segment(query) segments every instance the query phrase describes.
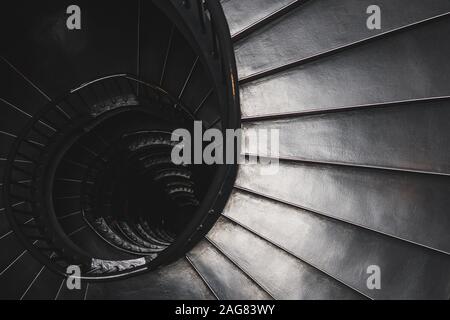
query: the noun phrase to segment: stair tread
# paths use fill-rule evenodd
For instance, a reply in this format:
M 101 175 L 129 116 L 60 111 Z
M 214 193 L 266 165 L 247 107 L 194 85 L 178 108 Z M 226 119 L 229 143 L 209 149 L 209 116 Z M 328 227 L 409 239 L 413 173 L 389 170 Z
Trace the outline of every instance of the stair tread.
M 224 218 L 220 218 L 215 226 L 210 232 L 208 236 L 221 250 L 244 270 L 268 290 L 275 299 L 293 299 L 297 300 L 318 299 L 358 299 L 365 298 L 355 291 L 316 269 L 283 251 L 266 241 L 258 237 Z
M 60 285 L 60 289 L 57 294 L 56 300 L 85 300 L 86 298 L 86 294 L 90 292 L 87 291 L 91 285 L 91 284 L 85 281 L 81 281 L 80 285 L 80 289 L 69 289 L 67 285 L 66 279 L 63 279 Z
M 11 229 L 5 212 L 0 212 L 0 241 L 11 232 Z
M 255 121 L 247 122 L 243 126 L 247 135 L 255 130 L 263 129 L 270 130 L 279 130 L 280 135 L 279 146 L 279 157 L 346 164 L 351 165 L 403 170 L 446 175 L 450 174 L 450 138 L 443 134 L 447 129 L 450 118 L 449 106 L 450 100 L 441 101 L 392 106 L 388 108 L 380 108 L 314 115 L 303 117 L 293 117 L 289 119 Z M 246 146 L 246 152 L 253 152 Z
M 42 266 L 32 255 L 27 252 L 18 260 L 5 272 L 0 276 L 0 296 L 1 299 L 20 299 L 27 289 L 28 287 L 42 267 Z
M 248 0 L 244 1 L 240 0 L 226 0 L 221 3 L 230 27 L 230 31 L 232 35 L 255 23 L 288 4 L 294 2 L 294 0 L 280 0 L 276 1 L 270 0 Z
M 44 269 L 32 285 L 28 290 L 23 298 L 25 300 L 51 300 L 55 299 L 56 295 L 61 284 L 62 278 L 52 271 L 45 267 Z
M 269 300 L 272 298 L 267 293 L 220 252 L 209 243 L 204 240 L 196 246 L 188 255 L 193 264 L 220 300 Z
M 447 213 L 447 209 L 450 204 L 448 196 L 450 181 L 447 177 L 438 177 L 419 174 L 408 174 L 388 172 L 378 170 L 286 162 L 280 162 L 276 175 L 265 175 L 261 174 L 262 165 L 242 165 L 236 182 L 237 186 L 292 204 L 372 230 L 380 232 L 444 252 L 450 253 L 448 230 L 450 226 L 450 219 Z
M 434 271 L 440 268 L 450 268 L 450 257 L 395 239 L 369 231 L 347 223 L 324 217 L 308 211 L 296 208 L 252 194 L 235 190 L 224 212 L 226 216 L 248 227 L 253 231 L 331 275 L 341 280 L 369 296 L 376 299 L 445 299 L 450 293 L 448 286 L 450 275 Z M 382 281 L 381 290 L 369 290 L 366 284 L 368 277 L 367 268 L 372 265 L 380 266 Z M 431 287 L 428 283 L 435 283 Z
M 2 253 L 0 256 L 0 273 L 4 271 L 9 265 L 23 253 L 24 253 L 25 249 L 19 241 L 14 233 L 13 233 L 0 240 L 0 252 Z
M 374 4 L 369 0 L 345 0 L 336 2 L 318 1 L 311 1 L 255 33 L 243 41 L 235 45 L 236 56 L 240 77 L 245 77 L 251 74 L 275 67 L 325 51 L 385 32 L 450 11 L 450 4 L 444 0 L 433 1 L 433 3 L 425 3 L 420 0 L 409 1 L 406 9 L 403 0 L 383 0 L 375 3 L 381 7 L 382 26 L 381 30 L 369 30 L 366 25 L 366 20 L 369 16 L 366 12 L 367 8 Z
M 450 30 L 450 17 L 424 25 L 407 32 L 400 33 L 357 47 L 287 70 L 241 86 L 241 106 L 244 117 L 290 112 L 330 110 L 334 108 L 372 104 L 444 96 L 449 95 L 448 84 L 449 65 L 446 60 L 450 52 L 450 45 L 445 37 Z
M 108 283 L 99 283 L 91 284 L 89 290 L 87 298 L 92 300 L 101 299 L 146 299 L 153 300 L 168 299 L 172 300 L 187 299 L 214 299 L 213 295 L 193 268 L 184 258 L 164 268 L 132 278 Z

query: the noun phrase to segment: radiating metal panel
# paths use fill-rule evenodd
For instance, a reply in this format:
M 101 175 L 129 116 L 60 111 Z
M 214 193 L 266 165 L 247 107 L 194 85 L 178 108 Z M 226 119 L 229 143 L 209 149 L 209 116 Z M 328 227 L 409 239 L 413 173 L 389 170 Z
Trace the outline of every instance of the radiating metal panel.
M 0 212 L 0 239 L 3 239 L 7 233 L 11 232 L 11 228 L 9 222 L 5 213 L 4 212 Z M 1 204 L 0 207 L 1 208 L 2 208 Z
M 234 34 L 256 22 L 284 6 L 294 1 L 295 0 L 244 0 L 246 1 L 238 0 L 225 0 L 221 2 L 230 27 L 231 34 Z
M 249 190 L 234 193 L 224 213 L 230 218 L 220 219 L 206 240 L 193 250 L 187 259 L 153 272 L 117 282 L 89 284 L 84 282 L 82 291 L 66 289 L 65 282 L 46 269 L 40 274 L 41 266 L 12 235 L 2 236 L 9 229 L 4 214 L 0 218 L 0 294 L 18 298 L 28 292 L 30 297 L 71 299 L 213 299 L 215 294 L 224 299 L 251 298 L 305 299 L 359 299 L 364 297 L 409 299 L 426 298 L 448 299 L 450 292 L 450 217 L 448 213 L 450 200 L 450 152 L 448 99 L 391 106 L 366 106 L 373 104 L 450 95 L 449 33 L 450 19 L 446 18 L 380 39 L 244 85 L 241 90 L 244 117 L 292 112 L 317 111 L 315 115 L 298 114 L 284 119 L 248 122 L 244 127 L 281 129 L 281 155 L 292 160 L 282 162 L 276 175 L 261 175 L 262 165 L 242 165 L 237 185 Z M 144 17 L 155 8 L 146 3 L 79 2 L 83 12 L 83 29 L 74 33 L 65 28 L 65 5 L 46 0 L 35 5 L 19 0 L 12 5 L 27 7 L 26 11 L 3 9 L 10 14 L 0 21 L 1 38 L 4 44 L 0 53 L 11 61 L 0 60 L 1 156 L 9 150 L 12 136 L 35 110 L 62 91 L 105 73 L 135 73 L 157 82 L 164 70 L 166 78 L 163 82 L 204 119 L 215 120 L 214 99 L 205 99 L 209 90 L 201 69 L 192 67 L 194 57 L 179 40 L 168 46 L 171 26 L 163 17 L 150 21 Z M 449 11 L 449 0 L 379 0 L 377 4 L 367 0 L 318 0 L 311 1 L 239 42 L 236 51 L 241 77 L 308 57 Z M 295 0 L 223 0 L 223 5 L 234 34 Z M 382 30 L 366 29 L 367 6 L 379 4 L 382 10 Z M 366 284 L 369 264 L 381 267 L 381 290 L 369 290 Z M 74 241 L 90 242 L 90 230 L 75 228 Z M 353 106 L 355 110 L 319 115 L 320 111 Z M 91 249 L 101 255 L 110 249 L 98 241 Z M 17 19 L 31 23 L 17 25 Z M 10 33 L 10 25 L 16 26 L 15 33 Z M 75 221 L 66 220 L 71 228 Z M 111 33 L 111 25 L 118 29 Z
M 37 110 L 37 106 L 45 105 L 49 101 L 33 86 L 34 84 L 17 69 L 19 66 L 13 65 L 10 61 L 3 59 L 0 52 L 0 106 L 2 114 L 0 118 L 0 127 L 2 131 L 6 131 L 12 133 L 18 133 L 21 127 L 17 128 L 18 124 L 27 120 L 27 114 L 32 115 Z
M 60 276 L 55 273 L 47 268 L 45 268 L 34 280 L 33 284 L 30 283 L 31 286 L 23 297 L 24 300 L 52 300 L 55 298 L 58 291 L 63 280 Z
M 348 168 L 339 166 L 331 166 L 287 163 L 282 162 L 276 175 L 261 175 L 261 165 L 243 165 L 238 176 L 237 185 L 271 197 L 378 231 L 450 253 L 450 218 L 448 211 L 450 204 L 450 179 L 446 177 L 440 177 L 418 174 L 408 174 L 369 169 Z
M 55 300 L 86 300 L 87 296 L 87 293 L 89 293 L 91 288 L 91 284 L 87 282 L 82 281 L 80 285 L 81 287 L 80 289 L 74 290 L 70 290 L 67 285 L 67 279 L 62 279 L 60 285 L 60 287 L 57 293 Z
M 200 274 L 201 274 L 220 300 L 267 300 L 272 298 L 268 294 L 219 251 L 206 241 L 203 241 L 196 246 L 196 248 L 191 251 L 188 256 Z
M 224 218 L 221 218 L 213 229 L 209 235 L 210 239 L 222 249 L 225 254 L 238 264 L 250 275 L 262 285 L 277 299 L 353 299 L 364 298 L 361 295 L 314 268 L 306 264 L 276 247 L 249 232 L 235 224 L 228 221 Z
M 114 282 L 91 284 L 89 288 L 88 299 L 136 299 L 140 300 L 145 299 L 155 300 L 170 299 L 176 300 L 181 299 L 214 299 L 212 293 L 185 258 L 171 265 L 153 272 L 132 278 Z
M 360 47 L 351 49 L 304 66 L 291 69 L 276 75 L 245 85 L 241 89 L 241 102 L 244 116 L 261 115 L 321 109 L 328 109 L 349 106 L 449 95 L 450 67 L 448 60 L 450 53 L 450 43 L 446 37 L 450 32 L 450 18 L 426 25 L 405 33 L 400 33 Z
M 421 299 L 425 298 L 446 299 L 450 294 L 450 273 L 436 272 L 436 270 L 450 270 L 450 256 L 444 255 L 343 222 L 328 218 L 247 193 L 237 191 L 233 195 L 225 210 L 225 214 L 246 226 L 250 226 L 252 230 L 325 271 L 331 275 L 358 289 L 373 298 L 392 299 Z M 379 266 L 381 271 L 381 290 L 370 290 L 367 286 L 367 281 L 370 275 L 366 272 L 371 265 Z
M 8 268 L 10 268 L 12 262 L 13 262 L 17 259 L 24 253 L 25 249 L 19 241 L 19 240 L 14 233 L 12 233 L 0 240 L 0 273 L 5 271 Z
M 446 0 L 435 0 L 431 1 L 415 0 L 379 0 L 375 2 L 370 0 L 322 0 L 318 1 L 311 1 L 239 43 L 235 47 L 240 77 L 244 77 L 256 72 L 283 65 L 298 59 L 303 58 L 385 32 L 450 11 L 450 2 Z M 368 7 L 375 4 L 381 7 L 381 30 L 371 30 L 365 25 L 369 16 L 366 12 Z M 239 2 L 240 6 L 246 6 L 247 1 L 231 1 Z M 258 8 L 257 12 L 265 11 Z M 280 1 L 271 1 L 275 4 Z M 230 12 L 231 17 L 235 16 Z
M 450 100 L 424 104 L 422 103 L 398 107 L 353 111 L 295 118 L 283 120 L 254 122 L 245 124 L 244 129 L 278 129 L 280 133 L 280 157 L 305 159 L 315 161 L 337 162 L 357 165 L 383 167 L 446 174 L 450 174 L 450 133 L 449 129 L 450 117 Z
M 25 253 L 22 257 L 15 262 L 8 270 L 1 274 L 0 279 L 0 299 L 13 299 L 17 300 L 21 298 L 24 293 L 31 282 L 43 266 L 29 253 Z

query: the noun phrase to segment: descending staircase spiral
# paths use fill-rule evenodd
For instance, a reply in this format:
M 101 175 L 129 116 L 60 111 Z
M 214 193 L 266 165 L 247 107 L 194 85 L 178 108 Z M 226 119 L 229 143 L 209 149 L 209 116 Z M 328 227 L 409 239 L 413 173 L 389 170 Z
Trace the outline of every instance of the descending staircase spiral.
M 153 0 L 77 2 L 82 11 L 82 30 L 66 29 L 66 9 L 71 3 L 49 0 L 30 3 L 21 0 L 4 5 L 8 16 L 0 21 L 0 172 L 2 178 L 0 204 L 0 299 L 450 299 L 450 62 L 450 4 L 448 0 L 376 0 L 382 12 L 382 29 L 368 30 L 366 10 L 374 1 L 358 0 Z M 175 143 L 170 139 L 173 131 L 180 128 L 193 132 L 194 121 L 202 121 L 204 129 L 243 129 L 244 136 L 253 129 L 278 129 L 280 133 L 279 167 L 275 175 L 262 174 L 265 163 L 234 165 L 174 165 L 170 156 Z M 65 285 L 67 267 L 75 265 L 81 268 L 81 290 L 71 290 Z M 380 267 L 381 289 L 367 286 L 370 266 Z M 243 149 L 243 155 L 252 156 L 252 150 Z

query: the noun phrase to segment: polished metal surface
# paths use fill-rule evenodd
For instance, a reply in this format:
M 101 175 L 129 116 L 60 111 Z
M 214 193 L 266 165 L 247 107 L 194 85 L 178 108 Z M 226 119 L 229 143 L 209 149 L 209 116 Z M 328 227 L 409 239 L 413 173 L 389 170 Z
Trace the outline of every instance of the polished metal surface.
M 205 240 L 198 244 L 196 248 L 191 251 L 188 256 L 193 265 L 202 276 L 215 294 L 221 300 L 237 299 L 264 300 L 269 300 L 273 298 L 268 294 L 253 280 L 242 272 L 232 261 L 228 259 L 216 248 L 209 242 Z
M 381 108 L 324 114 L 279 120 L 251 122 L 245 124 L 244 127 L 248 135 L 248 130 L 267 129 L 277 129 L 280 133 L 280 157 L 310 160 L 321 162 L 333 162 L 357 165 L 418 171 L 440 174 L 450 174 L 450 135 L 447 134 L 450 121 L 450 100 L 428 103 L 413 103 L 399 107 Z
M 450 270 L 450 256 L 434 252 L 430 250 L 359 227 L 349 223 L 334 220 L 309 211 L 296 208 L 246 192 L 236 191 L 233 195 L 225 211 L 225 215 L 230 217 L 281 247 L 291 252 L 301 259 L 320 268 L 325 272 L 362 292 L 373 299 L 420 299 L 425 298 L 446 299 L 450 294 L 450 273 L 436 272 L 439 268 Z M 367 277 L 367 268 L 372 265 L 378 265 L 382 271 L 382 283 L 381 290 L 369 290 L 366 285 Z M 355 207 L 353 212 L 361 212 Z M 386 218 L 381 218 L 382 221 L 390 221 Z
M 248 274 L 259 283 L 276 299 L 356 299 L 365 297 L 313 267 L 303 262 L 250 232 L 222 217 L 207 237 Z
M 369 169 L 350 168 L 346 167 L 296 163 L 286 163 L 282 162 L 276 175 L 261 175 L 260 166 L 256 165 L 243 165 L 236 185 L 264 195 L 311 210 L 315 212 L 383 233 L 442 251 L 450 254 L 450 236 L 448 232 L 450 225 L 450 218 L 448 214 L 450 183 L 448 177 L 439 177 L 417 174 L 408 174 Z
M 118 281 L 86 284 L 80 291 L 68 291 L 62 278 L 42 266 L 18 241 L 8 222 L 0 197 L 0 298 L 51 299 L 450 299 L 450 293 L 450 41 L 450 2 L 445 0 L 335 0 L 222 0 L 222 4 L 233 36 L 245 30 L 245 36 L 235 38 L 235 51 L 239 70 L 244 134 L 253 129 L 280 129 L 280 163 L 276 174 L 264 175 L 265 164 L 243 164 L 230 199 L 221 217 L 206 237 L 182 259 L 168 266 L 146 274 Z M 65 31 L 57 17 L 64 9 L 64 4 L 28 4 L 25 12 L 15 10 L 0 22 L 1 38 L 10 46 L 0 48 L 0 99 L 0 174 L 18 130 L 40 107 L 65 90 L 104 73 L 134 73 L 150 81 L 163 84 L 202 119 L 211 124 L 216 120 L 217 100 L 208 83 L 207 70 L 198 61 L 181 34 L 162 14 L 152 19 L 142 19 L 156 10 L 151 1 L 106 3 L 111 12 L 106 16 L 98 6 L 81 1 L 89 27 L 76 34 Z M 120 252 L 96 237 L 91 229 L 82 229 L 81 215 L 61 217 L 61 225 L 71 233 L 71 239 L 96 254 L 126 259 L 136 258 L 132 253 Z M 162 244 L 164 236 L 144 223 L 134 230 L 128 230 L 129 241 L 139 244 Z M 382 10 L 382 30 L 369 30 L 366 26 L 367 6 L 378 3 Z M 378 266 L 381 271 L 381 289 L 371 291 L 367 285 L 369 266 Z M 31 26 L 18 26 L 16 35 L 3 32 L 18 19 L 31 21 Z
M 129 279 L 108 283 L 91 284 L 89 290 L 87 298 L 90 299 L 153 299 L 157 300 L 164 299 L 216 299 L 209 289 L 205 284 L 199 275 L 194 270 L 185 258 L 171 265 L 147 275 L 140 276 Z
M 281 19 L 260 30 L 236 45 L 236 54 L 240 77 L 244 77 L 254 73 L 286 64 L 298 59 L 303 58 L 385 32 L 450 11 L 450 3 L 446 0 L 437 0 L 427 1 L 419 0 L 407 1 L 407 6 L 405 0 L 379 0 L 375 3 L 370 0 L 321 0 L 308 2 Z M 380 6 L 382 13 L 382 30 L 369 30 L 366 26 L 367 15 L 365 13 L 368 7 L 374 4 Z M 230 1 L 243 5 L 246 1 Z M 281 1 L 270 1 L 275 4 Z
M 286 5 L 295 1 L 296 0 L 244 0 L 246 1 L 238 0 L 222 0 L 221 2 L 229 24 L 231 33 L 232 35 L 264 18 L 270 14 Z
M 341 107 L 381 103 L 449 95 L 450 66 L 447 62 L 450 51 L 450 44 L 447 40 L 447 35 L 450 31 L 450 15 L 444 19 L 420 26 L 410 31 L 383 38 L 359 47 L 350 49 L 337 54 L 266 78 L 243 86 L 241 90 L 242 111 L 244 116 L 251 116 L 317 110 L 331 109 Z
M 0 299 L 19 299 L 29 284 L 31 280 L 35 277 L 37 271 L 42 267 L 38 261 L 30 254 L 26 251 L 23 255 L 19 256 L 20 258 L 10 267 L 2 272 L 0 278 L 0 288 L 7 288 L 10 290 L 0 290 Z

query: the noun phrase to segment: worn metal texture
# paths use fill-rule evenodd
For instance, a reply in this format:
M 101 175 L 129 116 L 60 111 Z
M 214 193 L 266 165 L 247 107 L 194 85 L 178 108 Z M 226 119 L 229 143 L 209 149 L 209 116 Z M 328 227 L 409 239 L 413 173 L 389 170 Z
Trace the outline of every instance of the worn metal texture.
M 241 82 L 240 91 L 245 134 L 254 129 L 280 129 L 279 167 L 273 175 L 263 174 L 264 163 L 241 165 L 235 188 L 221 217 L 205 239 L 182 259 L 170 265 L 148 273 L 118 281 L 84 284 L 81 290 L 70 291 L 62 278 L 38 262 L 18 241 L 8 221 L 0 198 L 0 298 L 19 299 L 384 299 L 448 299 L 450 295 L 450 129 L 450 41 L 450 2 L 446 0 L 377 0 L 382 12 L 382 30 L 369 30 L 366 26 L 368 0 L 222 0 L 222 4 L 233 35 L 248 31 L 234 44 Z M 151 82 L 162 84 L 201 118 L 213 123 L 217 114 L 216 93 L 211 92 L 206 70 L 174 26 L 150 1 L 92 2 L 82 1 L 84 28 L 76 33 L 66 30 L 64 17 L 69 1 L 43 1 L 35 4 L 20 0 L 4 6 L 10 14 L 0 21 L 0 39 L 9 46 L 0 47 L 0 159 L 6 158 L 17 133 L 24 124 L 38 109 L 63 92 L 100 75 L 118 73 L 134 73 Z M 83 244 L 99 257 L 124 260 L 138 258 L 109 247 L 88 228 L 82 229 L 81 214 L 59 218 L 75 243 Z M 367 284 L 369 266 L 378 266 L 381 271 L 381 289 L 371 291 Z M 272 15 L 295 1 L 300 5 L 274 19 Z M 96 266 L 124 268 L 129 265 L 97 261 Z
M 445 252 L 450 254 L 450 240 L 448 232 L 450 222 L 448 213 L 450 182 L 447 177 L 439 177 L 416 174 L 407 174 L 369 169 L 296 163 L 280 163 L 279 170 L 276 175 L 267 176 L 260 173 L 260 165 L 243 165 L 238 178 L 237 185 L 246 189 L 332 217 L 429 247 Z
M 351 223 L 339 221 L 305 210 L 299 209 L 254 194 L 237 191 L 232 195 L 225 214 L 253 231 L 338 279 L 362 292 L 373 299 L 446 299 L 450 294 L 450 274 L 436 271 L 450 269 L 450 256 L 443 254 L 439 254 L 431 250 L 375 232 Z M 379 266 L 382 271 L 382 285 L 380 290 L 369 290 L 367 286 L 367 270 L 370 265 Z
M 244 117 L 292 112 L 301 112 L 315 110 L 325 110 L 343 107 L 399 101 L 449 95 L 450 66 L 447 62 L 450 51 L 450 45 L 446 38 L 450 30 L 450 15 L 446 19 L 420 26 L 413 30 L 377 40 L 359 47 L 349 49 L 339 53 L 265 78 L 242 86 L 241 95 L 242 109 Z
M 135 299 L 146 299 L 155 300 L 172 299 L 176 300 L 181 299 L 215 299 L 212 293 L 186 259 L 183 259 L 171 265 L 149 274 L 128 279 L 109 283 L 90 284 L 87 299 L 122 299 L 126 300 Z
M 446 0 L 423 1 L 419 0 L 408 1 L 402 0 L 383 0 L 375 2 L 368 0 L 322 0 L 320 1 L 309 1 L 284 17 L 270 24 L 236 45 L 236 54 L 240 77 L 244 77 L 257 72 L 284 65 L 298 59 L 304 58 L 386 32 L 450 11 L 450 3 Z M 382 16 L 381 30 L 369 30 L 366 26 L 367 15 L 365 14 L 368 7 L 375 4 L 381 8 Z M 256 14 L 244 5 L 248 1 L 229 1 L 240 4 L 241 14 L 246 13 L 253 16 Z M 274 4 L 280 1 L 270 1 Z M 255 10 L 259 12 L 263 10 Z
M 188 257 L 192 263 L 218 298 L 221 300 L 237 299 L 238 300 L 270 300 L 271 296 L 264 291 L 257 283 L 239 269 L 231 260 L 227 258 L 216 248 L 209 242 L 205 240 L 198 244 L 196 248 L 189 253 Z
M 221 218 L 208 236 L 224 253 L 257 281 L 276 299 L 359 299 L 365 297 L 315 268 L 303 262 L 297 258 L 281 250 L 269 242 L 260 238 L 225 218 Z
M 399 169 L 441 174 L 450 174 L 450 136 L 448 132 L 448 125 L 450 121 L 450 100 L 430 103 L 418 103 L 389 108 L 376 108 L 335 113 L 324 114 L 302 117 L 292 117 L 288 119 L 251 122 L 244 125 L 247 136 L 250 130 L 265 129 L 275 129 L 280 131 L 280 157 L 300 159 L 322 162 L 336 162 L 345 164 Z
M 279 0 L 275 1 L 271 0 L 247 0 L 243 1 L 235 0 L 223 0 L 221 2 L 229 24 L 231 33 L 232 35 L 259 21 L 275 11 L 290 3 L 294 2 L 294 0 Z

